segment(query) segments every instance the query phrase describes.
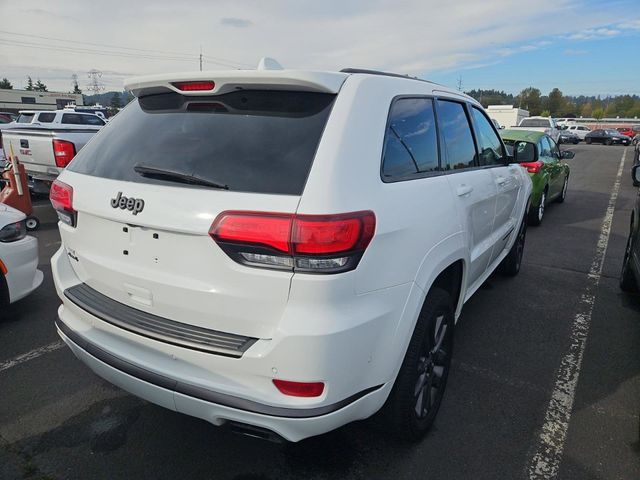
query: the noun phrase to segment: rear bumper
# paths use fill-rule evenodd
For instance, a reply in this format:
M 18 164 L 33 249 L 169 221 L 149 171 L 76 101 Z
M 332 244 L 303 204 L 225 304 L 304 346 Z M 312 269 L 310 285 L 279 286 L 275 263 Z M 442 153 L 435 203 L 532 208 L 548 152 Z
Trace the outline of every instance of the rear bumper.
M 238 422 L 267 429 L 290 441 L 295 441 L 327 432 L 347 423 L 369 417 L 383 405 L 389 393 L 406 347 L 394 343 L 396 329 L 411 294 L 415 295 L 407 315 L 413 317 L 413 304 L 420 302 L 421 292 L 413 283 L 359 296 L 351 294 L 348 299 L 331 306 L 326 305 L 327 287 L 317 283 L 327 280 L 314 278 L 308 292 L 320 302 L 315 305 L 308 300 L 290 301 L 280 326 L 272 338 L 259 338 L 240 356 L 225 355 L 191 347 L 183 342 L 147 336 L 74 302 L 64 293 L 80 283 L 63 246 L 53 257 L 51 263 L 55 286 L 63 304 L 59 310 L 58 330 L 61 336 L 79 358 L 105 379 L 136 395 L 160 405 L 219 425 L 228 421 Z M 321 396 L 313 398 L 284 396 L 272 383 L 273 377 L 296 381 L 324 381 L 325 389 Z
M 101 377 L 131 393 L 166 408 L 206 420 L 215 425 L 221 425 L 229 421 L 253 425 L 269 430 L 290 441 L 298 441 L 308 437 L 328 432 L 344 424 L 363 417 L 362 412 L 375 412 L 388 393 L 383 385 L 372 387 L 334 404 L 311 408 L 294 408 L 273 406 L 235 396 L 213 391 L 147 370 L 120 358 L 92 343 L 70 328 L 58 317 L 55 322 L 59 335 L 71 349 L 75 355 Z

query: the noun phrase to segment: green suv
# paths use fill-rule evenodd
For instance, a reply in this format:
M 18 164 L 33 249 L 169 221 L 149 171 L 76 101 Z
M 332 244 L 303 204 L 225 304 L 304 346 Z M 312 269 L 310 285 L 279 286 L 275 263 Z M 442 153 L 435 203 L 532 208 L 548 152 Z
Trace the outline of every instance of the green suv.
M 562 203 L 566 198 L 570 167 L 562 160 L 574 157 L 574 152 L 565 150 L 561 151 L 555 141 L 550 137 L 542 132 L 519 130 L 507 130 L 499 131 L 510 155 L 514 156 L 514 161 L 518 163 L 528 171 L 532 181 L 533 186 L 529 216 L 529 224 L 534 225 L 540 225 L 544 216 L 545 206 L 554 201 Z

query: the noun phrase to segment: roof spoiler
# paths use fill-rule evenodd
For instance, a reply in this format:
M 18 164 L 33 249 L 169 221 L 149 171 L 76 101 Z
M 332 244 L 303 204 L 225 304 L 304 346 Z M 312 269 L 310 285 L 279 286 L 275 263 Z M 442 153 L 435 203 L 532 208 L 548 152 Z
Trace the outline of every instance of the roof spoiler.
M 337 94 L 348 75 L 343 73 L 285 70 L 273 59 L 263 59 L 260 63 L 260 69 L 256 70 L 213 71 L 155 75 L 131 78 L 125 81 L 124 88 L 135 96 L 140 97 L 161 93 L 175 92 L 187 96 L 218 95 L 241 89 L 282 90 L 305 91 Z M 203 89 L 184 89 L 183 84 L 201 84 Z

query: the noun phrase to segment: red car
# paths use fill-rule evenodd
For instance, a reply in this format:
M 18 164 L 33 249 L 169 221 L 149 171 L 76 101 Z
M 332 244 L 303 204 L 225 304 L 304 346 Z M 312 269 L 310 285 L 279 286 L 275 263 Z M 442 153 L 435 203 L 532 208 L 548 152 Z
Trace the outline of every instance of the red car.
M 640 133 L 640 131 L 635 128 L 631 127 L 619 127 L 621 128 L 617 128 L 617 131 L 624 135 L 626 135 L 632 138 L 637 134 Z

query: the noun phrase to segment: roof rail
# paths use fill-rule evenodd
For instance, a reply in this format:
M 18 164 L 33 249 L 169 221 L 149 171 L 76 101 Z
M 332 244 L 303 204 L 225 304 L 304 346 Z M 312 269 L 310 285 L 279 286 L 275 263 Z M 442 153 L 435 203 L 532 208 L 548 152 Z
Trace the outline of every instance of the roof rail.
M 357 74 L 366 74 L 386 76 L 401 78 L 419 81 L 438 85 L 434 82 L 407 75 L 400 74 L 388 72 L 374 70 L 353 68 L 345 68 L 339 71 L 342 73 Z

